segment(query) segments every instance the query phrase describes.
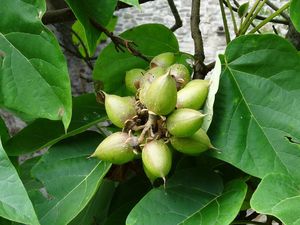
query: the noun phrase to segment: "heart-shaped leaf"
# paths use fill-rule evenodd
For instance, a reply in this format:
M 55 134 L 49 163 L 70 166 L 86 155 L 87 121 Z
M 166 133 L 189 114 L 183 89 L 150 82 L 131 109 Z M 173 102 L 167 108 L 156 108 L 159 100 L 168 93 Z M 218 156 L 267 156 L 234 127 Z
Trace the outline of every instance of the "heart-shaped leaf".
M 37 195 L 33 199 L 34 206 L 36 210 L 41 224 L 49 225 L 50 224 L 62 225 L 66 224 L 76 217 L 85 206 L 86 206 L 97 190 L 103 178 L 108 171 L 111 164 L 97 159 L 86 159 L 94 150 L 101 141 L 99 134 L 92 132 L 85 132 L 85 133 L 72 137 L 58 143 L 49 149 L 49 151 L 44 155 L 36 166 L 32 170 L 32 175 L 43 183 L 47 192 L 45 197 L 43 198 Z
M 250 174 L 261 178 L 271 172 L 279 172 L 288 174 L 300 180 L 300 155 L 299 146 L 289 140 L 300 140 L 300 86 L 300 57 L 296 49 L 286 40 L 276 35 L 249 35 L 240 37 L 230 43 L 227 48 L 225 53 L 219 89 L 214 106 L 214 115 L 209 134 L 215 147 L 222 151 L 213 155 L 226 161 Z
M 300 6 L 300 0 L 290 0 L 291 2 L 290 9 L 290 13 L 291 19 L 294 25 L 298 32 L 300 32 L 300 16 L 299 12 Z
M 14 136 L 4 145 L 6 150 L 8 154 L 14 156 L 39 150 L 45 147 L 52 145 L 61 140 L 71 136 L 75 135 L 84 131 L 95 124 L 107 119 L 105 110 L 103 105 L 96 102 L 95 94 L 85 94 L 85 95 L 74 97 L 73 102 L 73 107 L 72 118 L 67 134 L 64 130 L 62 124 L 58 121 L 52 121 L 45 119 L 38 119 L 33 122 L 26 127 Z
M 19 223 L 38 225 L 39 223 L 35 212 L 31 202 L 23 185 L 19 177 L 17 172 L 14 167 L 10 161 L 3 148 L 1 142 L 0 143 L 0 191 L 0 216 L 8 219 L 14 221 L 21 222 Z
M 300 219 L 300 183 L 295 181 L 293 178 L 284 174 L 276 174 L 272 173 L 263 178 L 263 179 L 256 190 L 253 195 L 250 203 L 252 208 L 258 212 L 265 214 L 272 215 L 278 218 L 286 225 L 300 225 Z
M 159 224 L 170 225 L 179 224 L 185 221 L 213 201 L 222 193 L 223 185 L 219 176 L 214 173 L 204 170 L 201 168 L 188 169 L 180 170 L 168 181 L 165 189 L 162 187 L 153 189 L 145 195 L 145 196 L 133 209 L 128 216 L 126 223 L 128 225 L 155 225 Z
M 95 28 L 92 24 L 90 20 L 93 20 L 98 23 L 105 27 L 109 22 L 112 16 L 118 1 L 116 0 L 65 0 L 70 7 L 74 13 L 76 17 L 84 27 L 85 31 L 86 38 L 88 46 L 89 56 L 95 51 L 99 37 L 101 32 Z
M 2 19 L 0 21 L 0 60 L 1 67 L 0 70 L 0 84 L 1 88 L 0 105 L 14 111 L 19 112 L 34 118 L 46 118 L 52 120 L 62 120 L 66 129 L 70 123 L 71 115 L 71 91 L 66 62 L 57 42 L 54 36 L 41 22 L 41 18 L 45 10 L 45 1 L 31 1 L 3 0 L 1 3 L 0 14 Z
M 149 64 L 142 59 L 134 56 L 127 51 L 123 52 L 117 52 L 113 43 L 110 43 L 101 53 L 96 62 L 93 74 L 94 79 L 102 82 L 104 91 L 108 93 L 115 93 L 122 94 L 126 93 L 125 88 L 125 79 L 124 79 L 126 71 L 135 68 L 146 68 Z M 164 52 L 178 52 L 179 48 L 177 40 L 174 34 L 165 26 L 158 24 L 144 24 L 128 30 L 120 35 L 123 38 L 134 42 L 137 46 L 138 51 L 150 58 Z

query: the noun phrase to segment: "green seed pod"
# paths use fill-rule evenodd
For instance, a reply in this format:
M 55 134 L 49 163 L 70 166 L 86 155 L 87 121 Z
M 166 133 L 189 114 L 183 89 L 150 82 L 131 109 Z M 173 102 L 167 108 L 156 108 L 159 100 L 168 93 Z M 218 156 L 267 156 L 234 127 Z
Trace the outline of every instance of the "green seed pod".
M 175 57 L 174 53 L 168 52 L 157 55 L 153 58 L 150 63 L 150 68 L 153 68 L 158 66 L 163 67 L 168 67 L 174 63 L 175 61 Z
M 165 68 L 161 67 L 155 67 L 146 71 L 144 75 L 140 81 L 140 87 L 142 87 L 146 84 L 150 84 L 157 78 L 165 74 L 168 71 Z
M 141 78 L 139 86 L 140 87 L 139 96 L 140 101 L 144 104 L 144 100 L 146 95 L 146 93 L 151 83 L 157 78 L 165 74 L 166 73 L 166 69 L 162 67 L 154 67 L 146 72 L 142 78 Z
M 142 151 L 142 159 L 144 167 L 151 179 L 160 177 L 164 179 L 169 172 L 171 168 L 172 160 L 172 156 L 171 152 L 165 143 L 161 140 L 155 140 L 150 142 L 145 145 Z
M 205 102 L 208 94 L 209 86 L 209 81 L 207 80 L 196 79 L 191 81 L 182 89 L 178 91 L 177 96 L 177 102 L 176 107 L 179 108 L 189 108 L 197 110 L 201 108 Z
M 189 71 L 183 64 L 174 64 L 169 67 L 169 71 L 170 75 L 171 75 L 175 78 L 176 82 L 177 90 L 179 90 L 183 88 L 191 79 Z
M 126 133 L 121 132 L 117 132 L 112 134 L 103 140 L 99 145 L 96 150 L 91 156 L 92 157 L 96 157 L 100 159 L 101 160 L 110 162 L 114 164 L 123 164 L 128 162 L 134 159 L 135 157 L 134 149 L 133 148 L 137 143 L 136 137 L 131 137 Z
M 108 116 L 112 123 L 118 127 L 123 128 L 126 120 L 130 119 L 136 115 L 135 106 L 135 101 L 134 97 L 119 97 L 121 96 L 105 94 L 105 106 L 106 112 Z
M 206 133 L 201 127 L 197 132 L 192 135 L 193 136 L 183 138 L 177 137 L 174 136 L 170 138 L 171 143 L 174 148 L 180 152 L 190 155 L 197 155 L 211 148 L 214 148 L 211 143 L 209 138 Z
M 203 122 L 203 119 L 205 115 L 196 110 L 185 108 L 181 108 L 183 109 L 178 109 L 168 116 L 166 122 L 169 133 L 177 137 L 188 137 L 192 135 L 198 130 L 199 130 Z
M 142 69 L 136 68 L 134 69 L 132 69 L 126 72 L 125 79 L 125 83 L 127 90 L 134 94 L 136 93 L 137 89 L 136 87 L 138 83 L 145 73 L 146 71 Z
M 144 99 L 144 103 L 148 109 L 158 115 L 166 115 L 173 111 L 174 110 L 176 105 L 177 95 L 176 83 L 174 79 L 168 74 L 166 74 L 160 77 L 159 77 L 152 82 L 149 87 L 147 91 Z

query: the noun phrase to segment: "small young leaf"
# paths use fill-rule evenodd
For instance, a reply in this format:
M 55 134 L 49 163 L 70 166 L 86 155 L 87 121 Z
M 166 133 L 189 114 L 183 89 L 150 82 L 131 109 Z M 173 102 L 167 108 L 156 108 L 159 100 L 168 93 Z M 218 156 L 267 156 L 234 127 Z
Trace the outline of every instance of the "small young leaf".
M 249 2 L 247 2 L 243 4 L 238 8 L 238 14 L 240 18 L 242 18 L 246 16 L 248 12 L 249 6 Z

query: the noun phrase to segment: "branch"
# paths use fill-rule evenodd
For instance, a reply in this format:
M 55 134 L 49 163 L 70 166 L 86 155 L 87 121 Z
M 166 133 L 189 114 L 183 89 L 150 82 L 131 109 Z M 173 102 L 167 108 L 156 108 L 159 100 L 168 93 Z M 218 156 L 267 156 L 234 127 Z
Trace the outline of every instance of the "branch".
M 287 20 L 277 19 L 273 19 L 269 22 L 280 24 L 289 25 L 289 21 Z M 258 15 L 256 15 L 255 19 L 261 20 L 265 20 L 266 18 L 266 17 Z M 236 12 L 239 10 L 237 8 L 232 6 L 232 10 Z M 227 0 L 223 0 L 224 5 L 227 7 L 228 7 L 228 5 L 226 1 Z M 247 13 L 246 15 L 248 15 Z
M 227 21 L 226 15 L 223 4 L 222 5 L 222 0 L 219 0 L 219 4 L 222 17 L 223 24 L 225 32 L 226 39 L 226 43 L 229 44 L 230 40 L 231 41 L 229 29 Z
M 124 48 L 125 49 L 130 53 L 135 56 L 140 58 L 146 61 L 146 62 L 150 62 L 150 60 L 136 49 L 137 45 L 132 41 L 124 39 L 123 38 L 119 36 L 115 36 L 115 35 L 100 24 L 95 21 L 91 19 L 90 20 L 91 24 L 97 29 L 102 32 L 106 34 L 111 40 L 114 44 L 117 52 L 118 51 L 125 52 Z
M 194 48 L 195 46 L 194 55 L 194 61 L 195 59 L 194 66 L 194 79 L 203 79 L 207 73 L 207 69 L 205 64 L 204 63 L 205 56 L 204 53 L 203 41 L 201 32 L 199 28 L 200 20 L 200 1 L 202 0 L 192 0 L 191 17 L 191 34 L 194 41 Z
M 46 24 L 51 24 L 65 22 L 69 22 L 77 20 L 71 9 L 69 8 L 63 8 L 65 9 L 51 10 L 48 11 L 43 15 L 42 20 L 43 24 L 48 25 Z
M 279 8 L 274 4 L 268 0 L 266 2 L 267 5 L 275 11 L 277 11 Z M 284 12 L 283 11 L 280 15 L 288 21 L 290 20 L 290 19 L 289 15 Z
M 76 18 L 71 9 L 69 8 L 63 8 L 65 9 L 50 10 L 45 13 L 42 18 L 42 21 L 45 25 L 50 24 L 67 22 L 71 22 L 76 20 Z M 133 7 L 130 5 L 126 4 L 122 2 L 118 2 L 116 9 L 117 10 L 125 8 Z M 139 3 L 142 4 L 148 2 L 153 1 L 155 0 L 139 0 Z
M 177 30 L 179 28 L 183 26 L 182 21 L 176 6 L 174 2 L 174 0 L 168 0 L 168 3 L 170 8 L 175 20 L 175 24 L 170 28 L 173 32 Z

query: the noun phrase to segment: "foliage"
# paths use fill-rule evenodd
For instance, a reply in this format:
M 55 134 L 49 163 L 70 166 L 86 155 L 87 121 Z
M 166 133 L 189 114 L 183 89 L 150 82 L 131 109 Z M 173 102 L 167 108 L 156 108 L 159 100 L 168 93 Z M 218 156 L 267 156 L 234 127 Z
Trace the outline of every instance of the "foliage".
M 222 17 L 228 45 L 224 53 L 219 55 L 213 73 L 207 76 L 207 72 L 213 67 L 202 62 L 206 79 L 210 79 L 209 93 L 202 113 L 207 114 L 203 127 L 211 139 L 212 150 L 193 156 L 187 156 L 174 150 L 169 143 L 172 160 L 168 158 L 168 175 L 162 179 L 156 179 L 144 172 L 141 160 L 134 160 L 123 165 L 116 165 L 90 157 L 101 141 L 112 133 L 123 131 L 109 122 L 104 103 L 104 94 L 127 96 L 131 95 L 125 84 L 126 72 L 134 68 L 140 68 L 149 72 L 154 63 L 152 59 L 161 53 L 170 52 L 174 57 L 174 63 L 184 64 L 189 72 L 193 71 L 190 61 L 198 60 L 197 47 L 195 57 L 187 53 L 180 52 L 179 44 L 173 32 L 162 24 L 145 24 L 136 26 L 118 35 L 113 34 L 117 20 L 113 12 L 124 7 L 140 7 L 144 1 L 132 0 L 65 0 L 76 19 L 71 29 L 72 40 L 77 56 L 89 63 L 96 93 L 86 93 L 76 97 L 71 95 L 70 76 L 59 40 L 42 22 L 47 15 L 45 0 L 2 0 L 0 10 L 0 107 L 27 122 L 27 126 L 11 137 L 5 120 L 0 118 L 0 224 L 87 225 L 153 225 L 159 224 L 206 225 L 250 224 L 258 213 L 267 214 L 267 225 L 273 220 L 286 225 L 300 224 L 299 186 L 300 144 L 300 54 L 292 44 L 277 34 L 256 34 L 269 22 L 284 22 L 300 31 L 299 0 L 291 0 L 276 8 L 266 18 L 260 15 L 268 1 L 256 0 L 253 5 L 246 2 L 233 6 L 229 0 L 220 1 L 220 14 L 229 13 L 234 29 L 230 32 L 227 17 Z M 146 107 L 158 107 L 154 99 L 136 107 L 140 124 L 144 125 L 148 122 L 141 116 Z M 141 152 L 145 143 L 138 143 L 138 149 L 130 148 L 130 159 L 142 157 L 131 153 Z M 112 41 L 99 52 L 97 46 L 106 39 Z M 162 97 L 156 95 L 159 86 L 157 82 L 150 95 L 155 99 Z M 125 139 L 128 145 L 135 140 L 129 131 Z M 39 152 L 24 162 L 24 154 Z M 126 120 L 125 132 L 130 130 L 131 120 Z M 245 214 L 249 207 L 256 211 L 250 215 Z M 186 119 L 181 113 L 177 125 Z M 139 88 L 135 100 L 139 99 L 140 83 L 134 87 Z M 169 99 L 164 99 L 164 105 L 170 104 L 172 95 Z M 160 122 L 170 115 L 162 114 Z M 134 131 L 138 133 L 140 128 L 136 127 Z M 95 64 L 90 62 L 95 57 Z M 113 147 L 106 143 L 107 148 Z

